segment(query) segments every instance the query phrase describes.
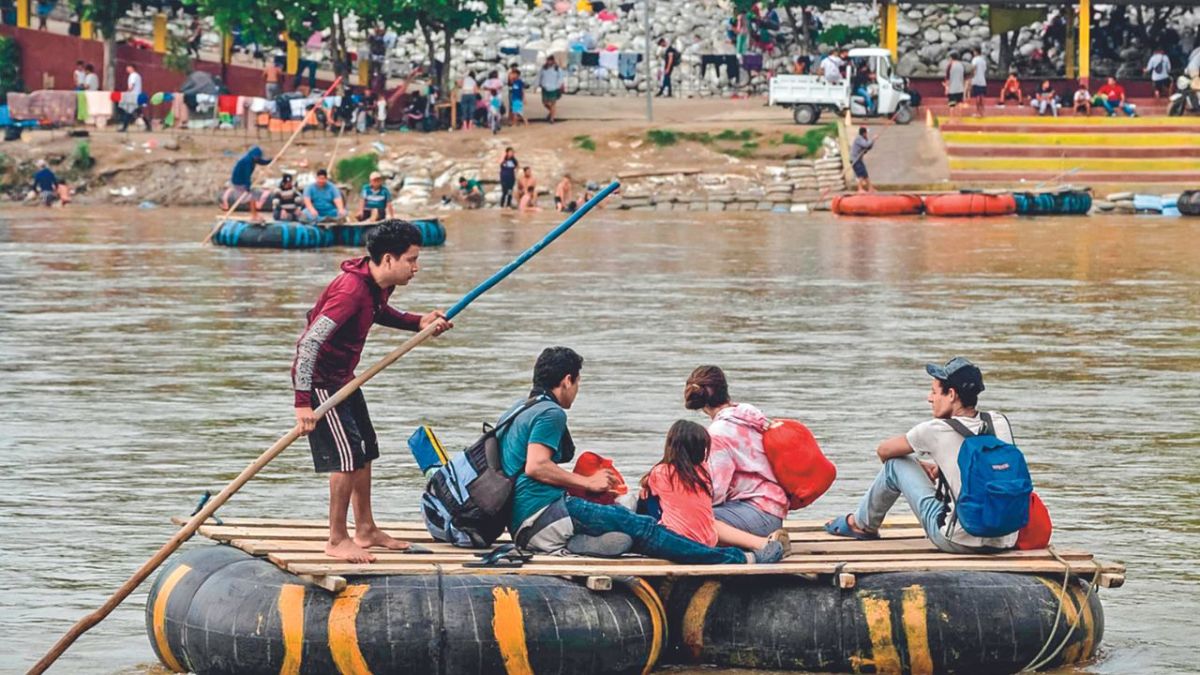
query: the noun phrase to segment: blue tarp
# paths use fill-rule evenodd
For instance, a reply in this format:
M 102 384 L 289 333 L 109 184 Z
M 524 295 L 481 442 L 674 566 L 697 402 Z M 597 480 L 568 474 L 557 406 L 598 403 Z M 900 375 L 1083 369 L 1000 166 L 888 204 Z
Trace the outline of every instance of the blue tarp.
M 8 106 L 6 105 L 0 105 L 0 127 L 5 127 L 10 126 L 12 122 Z

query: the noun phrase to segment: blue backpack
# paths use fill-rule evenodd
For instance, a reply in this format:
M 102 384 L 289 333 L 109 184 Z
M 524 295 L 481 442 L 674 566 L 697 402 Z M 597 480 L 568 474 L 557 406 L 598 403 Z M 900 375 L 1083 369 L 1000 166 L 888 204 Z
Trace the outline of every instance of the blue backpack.
M 973 433 L 957 420 L 952 418 L 944 420 L 964 438 L 958 453 L 958 465 L 961 477 L 961 489 L 955 501 L 954 517 L 966 532 L 977 537 L 989 538 L 1005 536 L 1018 531 L 1028 523 L 1030 499 L 1033 488 L 1025 458 L 1019 448 L 998 438 L 989 413 L 981 413 L 983 427 L 980 434 Z

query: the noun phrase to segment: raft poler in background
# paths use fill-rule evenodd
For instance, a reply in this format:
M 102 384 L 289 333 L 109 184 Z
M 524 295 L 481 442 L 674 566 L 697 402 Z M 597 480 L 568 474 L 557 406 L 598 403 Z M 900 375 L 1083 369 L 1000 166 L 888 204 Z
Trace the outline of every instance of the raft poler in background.
M 285 173 L 281 178 L 279 186 L 274 192 L 272 198 L 274 221 L 298 221 L 300 217 L 300 194 L 295 185 L 293 174 Z
M 315 224 L 325 221 L 340 221 L 346 217 L 347 213 L 344 201 L 339 189 L 328 178 L 328 173 L 326 169 L 319 169 L 316 174 L 316 181 L 306 187 L 303 193 L 304 207 L 301 212 L 301 221 L 311 224 Z
M 308 314 L 308 325 L 297 343 L 292 369 L 295 416 L 302 433 L 308 435 L 316 472 L 330 474 L 329 537 L 324 550 L 327 555 L 356 563 L 373 562 L 375 557 L 365 550 L 373 546 L 402 551 L 410 545 L 389 536 L 375 525 L 370 503 L 371 462 L 379 457 L 379 448 L 361 388 L 317 421 L 312 406 L 322 404 L 353 378 L 366 339 L 373 324 L 417 332 L 436 322 L 438 335 L 453 326 L 438 309 L 422 315 L 394 310 L 387 302 L 397 286 L 405 286 L 419 270 L 417 261 L 422 239 L 420 231 L 410 223 L 392 220 L 380 225 L 367 239 L 367 256 L 343 261 L 340 274 L 326 288 Z M 351 539 L 346 524 L 347 509 L 353 502 L 356 532 Z
M 239 199 L 249 204 L 252 220 L 259 220 L 258 210 L 260 206 L 253 193 L 252 180 L 254 169 L 259 165 L 269 165 L 271 161 L 263 158 L 263 151 L 259 146 L 255 145 L 234 164 L 230 181 L 231 189 L 226 191 L 222 200 L 223 208 L 228 209 L 232 208 Z M 244 193 L 249 193 L 243 198 Z
M 985 390 L 981 370 L 968 360 L 959 356 L 942 365 L 928 364 L 925 371 L 933 378 L 927 398 L 934 418 L 915 426 L 905 434 L 888 439 L 879 444 L 877 453 L 884 466 L 854 512 L 830 521 L 824 528 L 831 534 L 858 539 L 877 539 L 879 525 L 899 497 L 904 497 L 921 523 L 928 537 L 937 548 L 947 553 L 986 553 L 1015 547 L 1019 531 L 1029 522 L 1032 486 L 1023 457 L 1013 444 L 1012 430 L 1006 417 L 999 413 L 981 413 L 976 410 L 978 394 Z M 968 444 L 991 441 L 988 458 L 964 464 L 960 452 L 981 452 Z M 981 483 L 980 469 L 998 477 L 987 484 Z M 966 477 L 959 471 L 962 466 L 973 467 Z M 980 520 L 992 521 L 986 528 L 980 527 Z
M 394 209 L 392 203 L 392 196 L 389 189 L 383 183 L 383 175 L 377 171 L 370 174 L 368 184 L 363 186 L 361 195 L 362 201 L 357 216 L 359 222 L 375 222 L 394 218 Z
M 39 170 L 33 175 L 34 189 L 38 199 L 45 207 L 50 207 L 57 198 L 63 206 L 71 202 L 69 186 L 59 182 L 58 178 L 42 158 L 35 163 Z
M 787 534 L 782 525 L 789 511 L 789 500 L 786 490 L 777 481 L 763 446 L 763 435 L 771 421 L 755 406 L 731 401 L 725 374 L 718 366 L 700 366 L 693 371 L 685 384 L 684 403 L 686 410 L 700 410 L 712 420 L 707 430 L 712 442 L 707 462 L 713 497 L 715 528 L 721 544 L 754 550 L 769 540 L 787 541 Z
M 784 555 L 783 547 L 775 540 L 752 554 L 733 547 L 717 548 L 703 545 L 669 530 L 651 518 L 615 504 L 600 504 L 567 494 L 568 488 L 594 493 L 607 493 L 620 481 L 608 468 L 586 477 L 563 469 L 558 465 L 572 460 L 575 447 L 568 430 L 566 410 L 571 408 L 579 392 L 582 357 L 567 347 L 552 347 L 541 351 L 533 372 L 533 387 L 528 398 L 516 402 L 499 420 L 515 415 L 507 429 L 499 436 L 502 469 L 506 475 L 517 476 L 512 492 L 512 512 L 509 529 L 518 548 L 549 553 L 567 550 L 579 554 L 619 555 L 627 550 L 648 556 L 685 564 L 742 564 L 778 562 Z

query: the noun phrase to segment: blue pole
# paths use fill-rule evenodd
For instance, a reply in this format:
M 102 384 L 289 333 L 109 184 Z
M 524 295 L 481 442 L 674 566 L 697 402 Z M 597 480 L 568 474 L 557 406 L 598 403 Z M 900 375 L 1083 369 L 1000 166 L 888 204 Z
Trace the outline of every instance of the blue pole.
M 489 290 L 538 253 L 571 227 L 597 204 L 620 187 L 619 181 L 613 181 L 580 207 L 563 222 L 508 264 L 468 293 L 446 312 L 447 319 L 452 319 L 461 312 L 472 302 Z

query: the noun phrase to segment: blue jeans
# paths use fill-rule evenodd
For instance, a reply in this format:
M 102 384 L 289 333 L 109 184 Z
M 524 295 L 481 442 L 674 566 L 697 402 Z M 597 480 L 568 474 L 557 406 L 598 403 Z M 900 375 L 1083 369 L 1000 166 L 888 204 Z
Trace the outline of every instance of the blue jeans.
M 633 551 L 646 556 L 665 559 L 682 564 L 747 564 L 746 553 L 735 547 L 709 547 L 677 534 L 660 525 L 651 517 L 637 514 L 621 506 L 596 504 L 580 498 L 567 496 L 565 500 L 566 509 L 573 522 L 575 533 L 597 536 L 610 532 L 623 532 L 634 540 Z
M 874 114 L 874 102 L 867 88 L 865 87 L 859 87 L 855 89 L 854 94 L 859 95 L 863 97 L 868 114 Z
M 1099 99 L 1101 104 L 1106 110 L 1109 116 L 1115 115 L 1115 109 L 1120 106 L 1122 110 L 1127 116 L 1132 116 L 1136 109 L 1128 103 L 1124 104 L 1110 102 L 1107 98 L 1101 97 Z
M 306 69 L 308 72 L 308 85 L 310 89 L 316 89 L 316 71 L 318 66 L 318 62 L 311 60 L 302 58 L 298 60 L 298 66 L 293 81 L 293 89 L 298 88 L 302 81 Z
M 936 495 L 936 487 L 913 454 L 887 460 L 875 480 L 861 500 L 854 514 L 854 520 L 859 527 L 870 530 L 878 530 L 885 516 L 900 496 L 904 497 L 921 523 L 928 537 L 940 550 L 950 553 L 977 553 L 978 549 L 953 542 L 942 532 L 940 520 L 948 508 Z

